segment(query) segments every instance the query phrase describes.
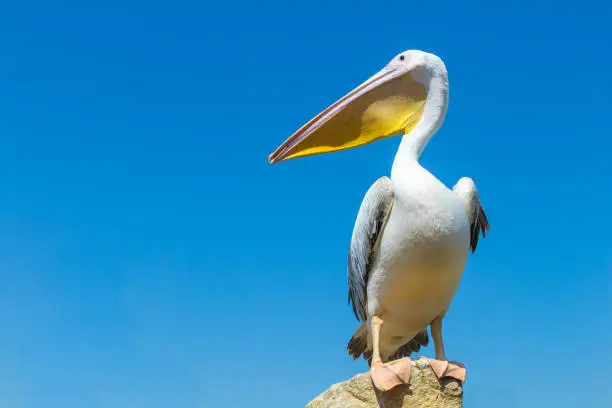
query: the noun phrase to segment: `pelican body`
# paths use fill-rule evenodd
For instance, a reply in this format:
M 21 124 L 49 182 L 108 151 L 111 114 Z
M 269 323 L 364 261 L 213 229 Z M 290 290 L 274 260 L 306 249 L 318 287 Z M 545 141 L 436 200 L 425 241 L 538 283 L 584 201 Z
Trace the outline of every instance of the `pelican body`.
M 467 259 L 469 246 L 469 222 L 463 204 L 455 194 L 442 185 L 424 168 L 415 168 L 411 173 L 416 177 L 402 181 L 391 178 L 394 189 L 394 204 L 385 228 L 367 286 L 367 315 L 380 317 L 385 323 L 381 330 L 380 353 L 384 361 L 423 330 L 435 319 L 444 316 L 457 289 Z
M 480 233 L 484 236 L 490 227 L 473 181 L 465 176 L 451 190 L 419 164 L 419 158 L 428 142 L 442 124 L 447 110 L 449 93 L 448 76 L 445 65 L 439 57 L 422 51 L 410 50 L 397 55 L 383 69 L 308 122 L 281 145 L 269 158 L 272 164 L 284 160 L 352 148 L 387 137 L 403 134 L 389 177 L 380 177 L 368 190 L 359 209 L 351 239 L 348 257 L 348 277 L 349 299 L 356 317 L 362 323 L 348 344 L 348 352 L 355 358 L 363 357 L 370 363 L 372 379 L 379 390 L 388 390 L 409 380 L 412 362 L 410 355 L 429 343 L 428 326 L 434 341 L 436 358 L 428 360 L 438 377 L 449 376 L 465 380 L 465 370 L 461 364 L 447 362 L 442 337 L 442 323 L 460 282 L 470 250 L 475 251 Z

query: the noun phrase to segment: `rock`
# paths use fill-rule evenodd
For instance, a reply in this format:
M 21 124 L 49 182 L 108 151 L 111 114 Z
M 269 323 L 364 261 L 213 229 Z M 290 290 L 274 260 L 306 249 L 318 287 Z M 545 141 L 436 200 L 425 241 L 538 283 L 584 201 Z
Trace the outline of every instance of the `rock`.
M 410 384 L 402 385 L 386 392 L 380 392 L 373 387 L 369 373 L 359 374 L 344 382 L 333 385 L 307 405 L 306 408 L 421 408 L 461 408 L 463 391 L 461 383 L 453 378 L 444 378 L 438 381 L 426 360 L 419 359 L 412 368 Z

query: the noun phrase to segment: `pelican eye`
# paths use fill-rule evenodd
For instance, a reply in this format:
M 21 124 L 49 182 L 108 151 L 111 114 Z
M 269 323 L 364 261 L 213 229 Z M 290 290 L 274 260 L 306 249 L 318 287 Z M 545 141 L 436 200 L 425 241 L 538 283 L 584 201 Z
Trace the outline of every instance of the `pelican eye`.
M 403 55 L 402 55 L 399 57 L 400 61 L 404 61 L 405 60 L 405 56 Z

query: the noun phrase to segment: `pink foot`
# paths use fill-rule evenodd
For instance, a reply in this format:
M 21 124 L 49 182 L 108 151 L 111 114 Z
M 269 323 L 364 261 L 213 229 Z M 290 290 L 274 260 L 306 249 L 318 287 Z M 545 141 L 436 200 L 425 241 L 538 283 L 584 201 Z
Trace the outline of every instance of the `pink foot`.
M 424 359 L 427 360 L 435 374 L 438 379 L 446 377 L 451 377 L 456 379 L 461 382 L 465 382 L 466 378 L 466 371 L 465 367 L 461 364 L 457 362 L 451 362 L 443 360 L 439 360 L 426 358 Z
M 374 362 L 371 364 L 370 373 L 375 387 L 381 391 L 387 391 L 392 389 L 399 385 L 408 383 L 410 379 L 412 364 L 412 359 L 406 357 L 388 363 Z

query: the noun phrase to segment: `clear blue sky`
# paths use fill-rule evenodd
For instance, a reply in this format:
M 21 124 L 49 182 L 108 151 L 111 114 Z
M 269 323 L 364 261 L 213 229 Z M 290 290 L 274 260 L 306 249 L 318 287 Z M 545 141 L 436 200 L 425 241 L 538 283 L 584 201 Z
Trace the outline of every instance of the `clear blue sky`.
M 467 363 L 466 406 L 473 408 L 612 406 L 609 376 L 611 362 L 612 254 L 610 98 L 611 41 L 610 6 L 590 1 L 512 1 L 492 8 L 489 2 L 419 2 L 305 1 L 168 2 L 107 0 L 92 2 L 3 2 L 0 11 L 0 406 L 12 408 L 300 407 L 330 385 L 368 368 L 363 361 L 353 362 L 343 350 L 357 324 L 346 302 L 346 250 L 362 195 L 376 178 L 389 173 L 398 138 L 349 151 L 268 166 L 267 155 L 303 122 L 376 71 L 401 50 L 422 49 L 442 56 L 450 72 L 451 100 L 447 119 L 423 155 L 423 163 L 449 186 L 463 175 L 476 180 L 493 229 L 470 262 L 445 324 L 448 357 Z

